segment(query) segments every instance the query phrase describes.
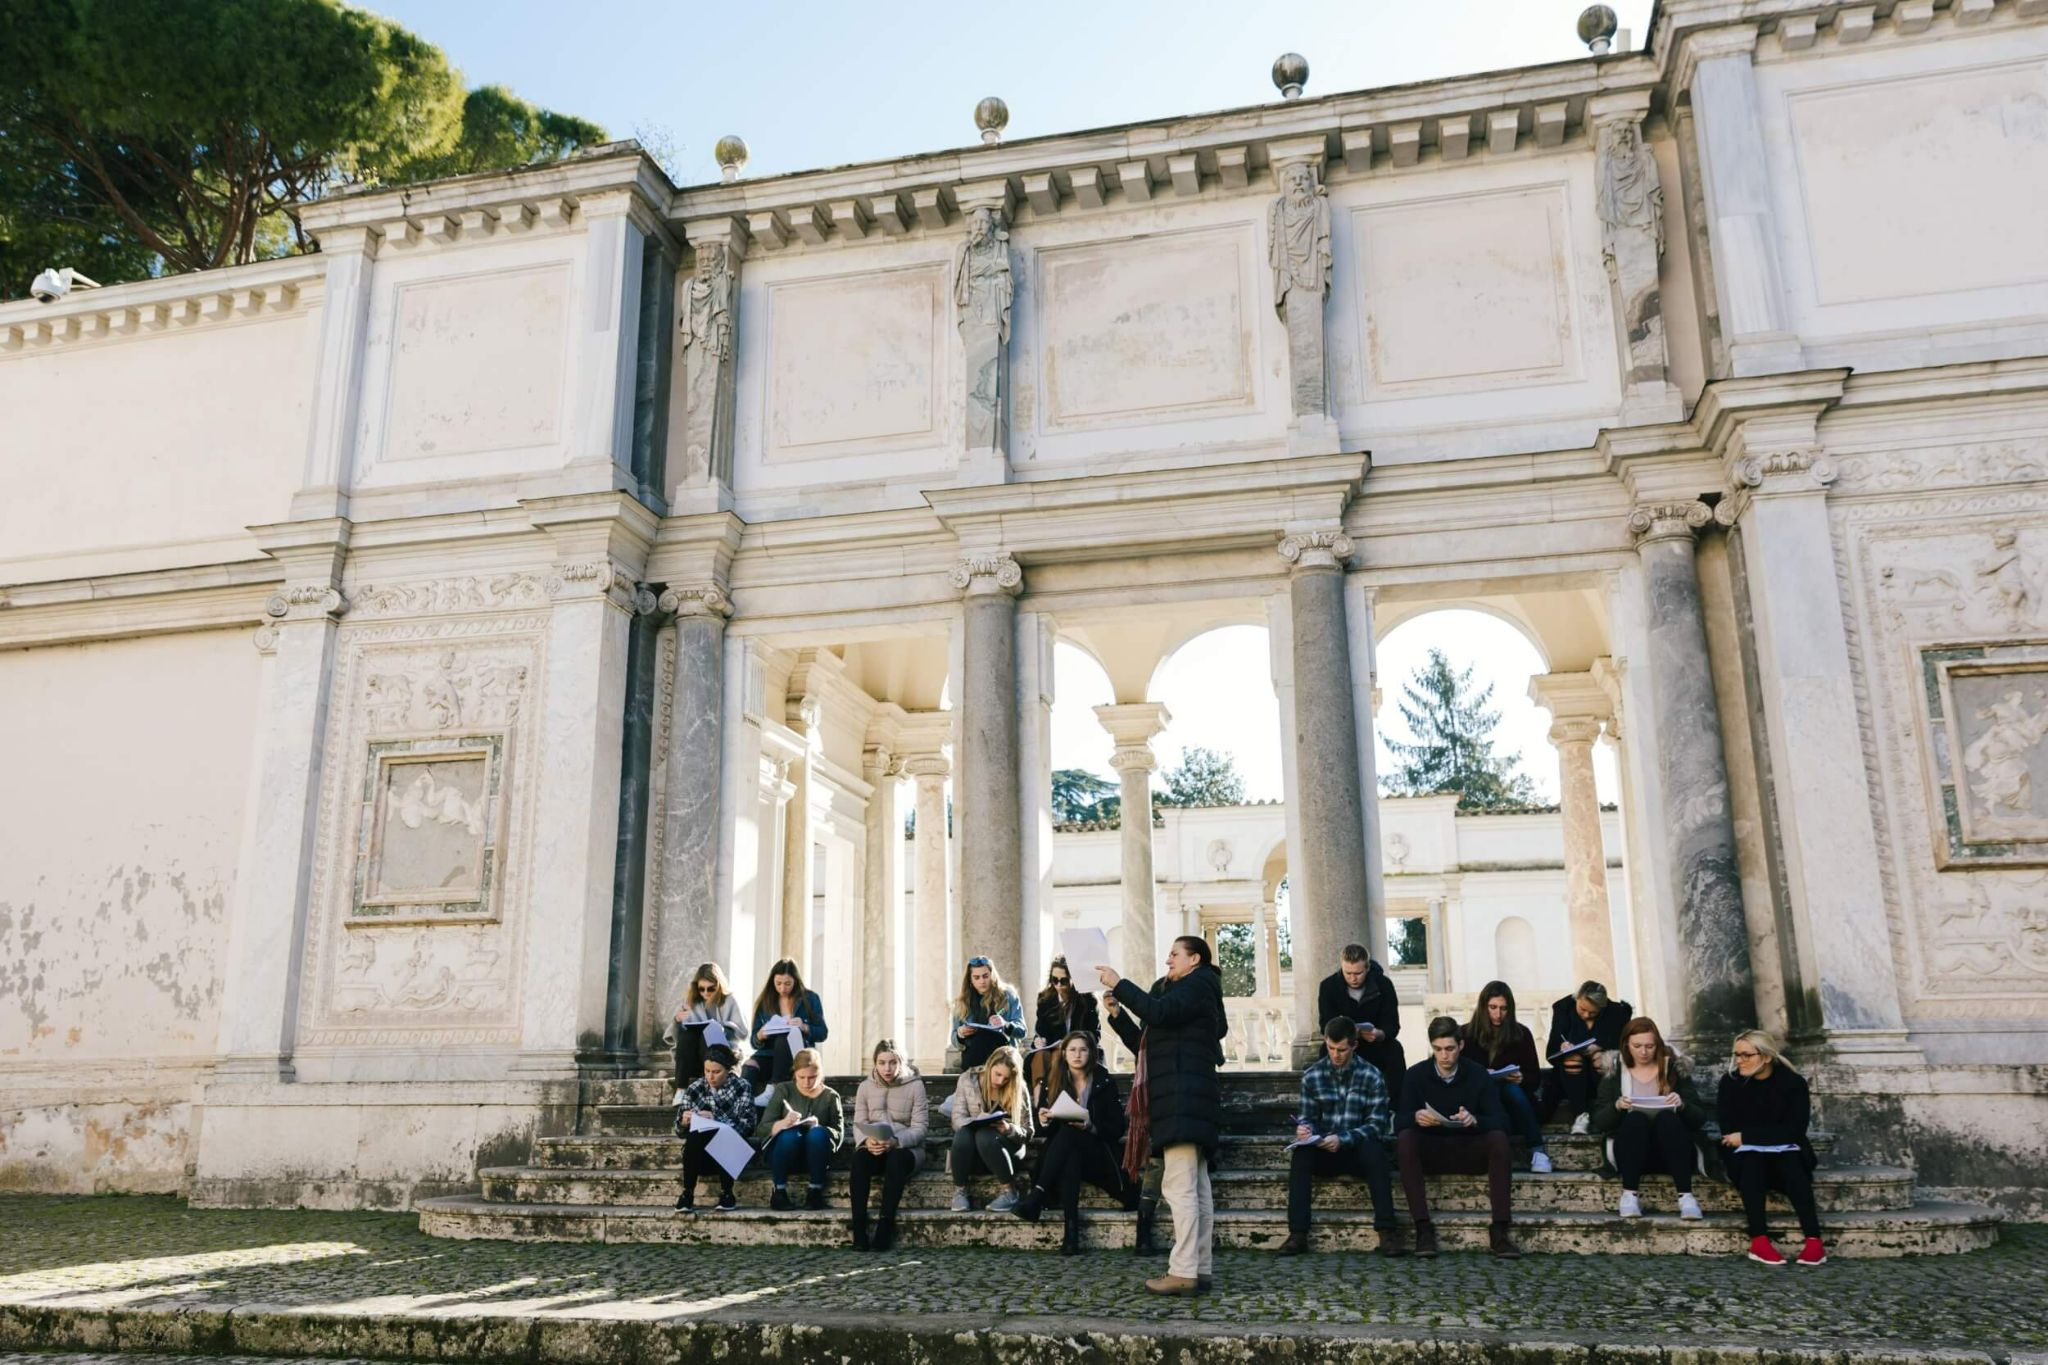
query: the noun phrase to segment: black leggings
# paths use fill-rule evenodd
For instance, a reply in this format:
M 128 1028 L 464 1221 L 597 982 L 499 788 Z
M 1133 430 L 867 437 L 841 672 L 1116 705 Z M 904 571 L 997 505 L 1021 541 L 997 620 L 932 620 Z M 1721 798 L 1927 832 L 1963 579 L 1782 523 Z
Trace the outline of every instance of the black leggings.
M 732 1194 L 734 1179 L 708 1155 L 707 1149 L 715 1130 L 691 1130 L 684 1138 L 681 1190 L 686 1195 L 694 1195 L 700 1177 L 709 1176 L 717 1179 L 722 1194 Z
M 1099 1136 L 1075 1125 L 1063 1122 L 1056 1125 L 1041 1154 L 1036 1186 L 1059 1199 L 1062 1208 L 1069 1216 L 1078 1214 L 1080 1188 L 1084 1182 L 1091 1183 L 1120 1201 L 1126 1200 L 1126 1183 L 1120 1167 L 1120 1156 Z
M 951 1165 L 955 1186 L 964 1186 L 978 1168 L 1005 1184 L 1014 1184 L 1019 1170 L 1025 1142 L 1013 1135 L 1007 1136 L 997 1132 L 993 1120 L 991 1123 L 957 1129 L 953 1135 L 951 1147 Z
M 866 1222 L 871 1180 L 878 1169 L 883 1177 L 880 1218 L 887 1222 L 895 1218 L 902 1194 L 918 1163 L 915 1153 L 901 1147 L 892 1148 L 879 1157 L 870 1153 L 865 1146 L 857 1146 L 854 1151 L 849 1178 L 850 1212 L 856 1225 Z
M 1775 1153 L 1748 1153 L 1729 1151 L 1725 1159 L 1728 1176 L 1740 1191 L 1750 1237 L 1767 1235 L 1767 1195 L 1773 1186 L 1783 1192 L 1795 1211 L 1803 1237 L 1820 1238 L 1821 1231 L 1811 1178 L 1803 1152 Z
M 1670 1175 L 1679 1194 L 1690 1194 L 1697 1153 L 1690 1133 L 1677 1111 L 1666 1110 L 1650 1112 L 1632 1111 L 1624 1114 L 1614 1138 L 1614 1159 L 1625 1191 L 1637 1191 L 1644 1172 L 1660 1169 Z
M 1541 1117 L 1546 1121 L 1561 1110 L 1571 1116 L 1590 1111 L 1600 1079 L 1599 1070 L 1587 1061 L 1578 1070 L 1569 1070 L 1561 1066 L 1551 1066 L 1546 1074 L 1542 1102 Z

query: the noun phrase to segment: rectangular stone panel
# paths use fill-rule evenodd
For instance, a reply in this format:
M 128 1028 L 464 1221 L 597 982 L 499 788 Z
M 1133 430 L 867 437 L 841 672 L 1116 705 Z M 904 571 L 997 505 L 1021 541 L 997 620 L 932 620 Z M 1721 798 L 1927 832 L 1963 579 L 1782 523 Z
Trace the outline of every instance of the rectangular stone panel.
M 1254 339 L 1245 314 L 1248 270 L 1254 248 L 1248 229 L 1234 226 L 1043 251 L 1039 257 L 1041 292 L 1039 302 L 1043 346 L 1044 430 L 1072 429 L 1169 417 L 1183 413 L 1254 407 Z
M 1970 71 L 1793 93 L 1787 103 L 1816 302 L 1824 306 L 2048 281 L 2048 234 L 2040 230 L 2048 175 L 2048 66 L 2029 60 Z
M 367 828 L 357 874 L 352 919 L 488 917 L 496 913 L 494 896 L 498 801 L 502 775 L 503 735 L 483 735 L 444 739 L 390 741 L 371 744 L 368 767 Z
M 384 460 L 404 460 L 547 445 L 559 439 L 566 355 L 570 267 L 556 265 L 401 285 L 395 298 Z
M 774 284 L 769 288 L 765 458 L 770 461 L 817 458 L 879 447 L 912 447 L 936 443 L 940 426 L 939 378 L 943 373 L 940 318 L 946 278 L 940 266 Z
M 1939 804 L 1938 859 L 1943 866 L 2012 866 L 2048 862 L 2048 649 L 2034 644 L 1935 647 L 1922 651 L 1930 761 Z
M 1358 265 L 1349 274 L 1360 283 L 1364 401 L 1393 394 L 1404 396 L 1557 381 L 1573 377 L 1577 367 L 1564 187 L 1554 185 L 1355 210 L 1352 222 Z

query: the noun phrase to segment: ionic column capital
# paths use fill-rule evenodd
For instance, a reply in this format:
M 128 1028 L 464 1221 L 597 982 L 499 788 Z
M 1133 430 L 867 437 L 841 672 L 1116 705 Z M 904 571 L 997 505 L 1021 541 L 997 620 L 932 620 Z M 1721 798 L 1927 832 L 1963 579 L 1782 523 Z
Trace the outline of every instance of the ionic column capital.
M 706 583 L 685 585 L 670 585 L 659 596 L 659 611 L 682 618 L 707 618 L 722 622 L 732 614 L 733 608 L 730 598 L 718 584 Z
M 1714 510 L 1702 501 L 1688 501 L 1638 505 L 1629 515 L 1627 526 L 1638 547 L 1664 541 L 1681 540 L 1690 541 L 1695 533 L 1714 520 Z
M 991 554 L 963 556 L 950 573 L 950 579 L 954 586 L 970 598 L 997 594 L 1014 596 L 1021 591 L 1023 576 L 1021 566 L 1006 551 Z
M 943 754 L 935 753 L 911 754 L 900 760 L 900 770 L 922 784 L 943 782 L 951 773 L 951 764 Z
M 1596 718 L 1584 716 L 1568 716 L 1554 719 L 1548 731 L 1548 739 L 1555 746 L 1561 749 L 1568 745 L 1583 745 L 1589 750 L 1601 734 L 1602 722 Z
M 1295 573 L 1320 570 L 1336 570 L 1344 568 L 1355 551 L 1355 543 L 1342 529 L 1320 529 L 1290 533 L 1282 538 L 1277 547 L 1279 555 L 1292 566 Z
M 1823 492 L 1839 476 L 1834 462 L 1816 449 L 1803 448 L 1748 455 L 1735 462 L 1731 472 L 1734 483 L 1743 489 L 1753 490 L 1756 496 Z

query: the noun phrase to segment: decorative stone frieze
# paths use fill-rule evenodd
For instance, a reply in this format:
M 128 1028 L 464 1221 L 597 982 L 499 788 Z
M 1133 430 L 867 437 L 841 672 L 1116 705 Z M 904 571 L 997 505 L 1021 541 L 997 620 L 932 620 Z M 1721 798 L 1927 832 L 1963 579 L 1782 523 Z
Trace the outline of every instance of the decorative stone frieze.
M 529 608 L 543 604 L 548 596 L 544 579 L 531 573 L 511 573 L 486 576 L 467 576 L 408 583 L 365 585 L 356 589 L 346 610 L 354 620 L 390 617 L 431 617 L 470 612 Z
M 627 614 L 655 609 L 654 598 L 637 583 L 634 575 L 614 560 L 570 561 L 556 566 L 546 583 L 547 595 L 558 604 L 586 600 L 602 599 Z M 644 607 L 640 600 L 644 594 L 648 599 Z
M 963 557 L 950 572 L 950 579 L 954 587 L 972 597 L 999 593 L 1013 595 L 1021 591 L 1023 579 L 1021 566 L 1007 552 L 988 555 Z

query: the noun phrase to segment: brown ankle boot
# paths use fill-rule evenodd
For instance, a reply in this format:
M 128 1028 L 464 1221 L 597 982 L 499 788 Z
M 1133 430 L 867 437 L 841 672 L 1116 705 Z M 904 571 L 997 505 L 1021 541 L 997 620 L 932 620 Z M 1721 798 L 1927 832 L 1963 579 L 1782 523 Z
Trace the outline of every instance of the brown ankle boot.
M 1422 1221 L 1415 1224 L 1415 1256 L 1422 1258 L 1433 1258 L 1439 1254 L 1436 1232 L 1432 1221 Z
M 1399 1229 L 1395 1228 L 1378 1229 L 1378 1254 L 1384 1257 L 1391 1258 L 1406 1257 L 1409 1253 L 1409 1249 Z
M 1489 1249 L 1492 1255 L 1501 1259 L 1519 1259 L 1523 1253 L 1511 1237 L 1511 1225 L 1504 1223 L 1495 1223 L 1490 1226 L 1489 1241 Z

